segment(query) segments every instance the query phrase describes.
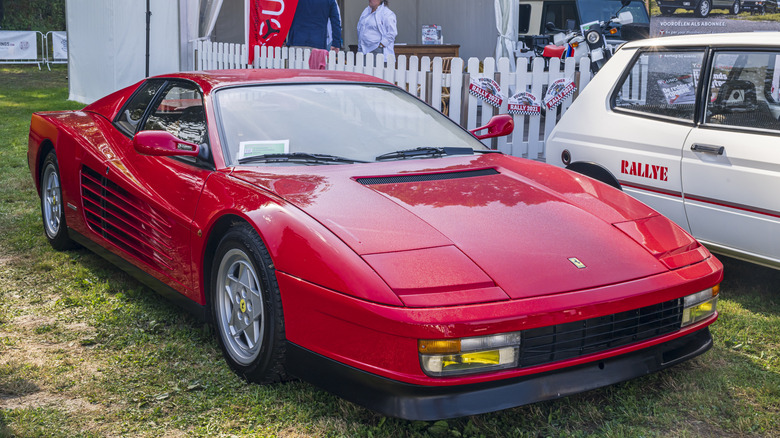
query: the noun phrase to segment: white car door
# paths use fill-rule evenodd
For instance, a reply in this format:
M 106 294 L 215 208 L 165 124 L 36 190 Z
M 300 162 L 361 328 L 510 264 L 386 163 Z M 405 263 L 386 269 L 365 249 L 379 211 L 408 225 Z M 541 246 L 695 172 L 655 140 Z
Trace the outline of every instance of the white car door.
M 754 50 L 748 51 L 723 50 L 714 52 L 713 65 L 708 79 L 709 95 L 702 125 L 692 130 L 686 141 L 682 155 L 682 181 L 685 209 L 692 234 L 698 239 L 724 253 L 759 262 L 780 264 L 780 142 L 780 106 L 777 102 L 779 56 L 776 52 Z
M 621 50 L 584 90 L 555 129 L 547 144 L 548 162 L 557 165 L 581 162 L 591 162 L 606 167 L 619 181 L 624 191 L 655 209 L 687 230 L 688 226 L 683 202 L 680 160 L 685 140 L 694 126 L 696 79 L 706 50 L 702 49 L 675 49 L 646 51 L 639 53 L 635 50 Z M 614 67 L 628 65 L 624 70 Z

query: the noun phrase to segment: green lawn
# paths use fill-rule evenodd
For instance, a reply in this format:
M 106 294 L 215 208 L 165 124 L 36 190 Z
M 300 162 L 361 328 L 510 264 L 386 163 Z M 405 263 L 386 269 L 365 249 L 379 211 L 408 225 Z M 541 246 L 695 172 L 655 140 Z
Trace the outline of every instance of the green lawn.
M 44 239 L 38 201 L 26 164 L 27 132 L 32 111 L 74 109 L 83 105 L 67 101 L 67 72 L 62 66 L 49 73 L 36 67 L 0 67 L 0 437 L 157 436 L 222 436 L 521 437 L 594 436 L 619 437 L 780 436 L 780 289 L 780 273 L 727 259 L 720 303 L 721 317 L 712 327 L 716 347 L 701 357 L 660 373 L 575 396 L 489 414 L 438 422 L 411 422 L 383 417 L 301 382 L 262 386 L 246 384 L 229 370 L 221 356 L 211 330 L 87 250 L 54 252 Z

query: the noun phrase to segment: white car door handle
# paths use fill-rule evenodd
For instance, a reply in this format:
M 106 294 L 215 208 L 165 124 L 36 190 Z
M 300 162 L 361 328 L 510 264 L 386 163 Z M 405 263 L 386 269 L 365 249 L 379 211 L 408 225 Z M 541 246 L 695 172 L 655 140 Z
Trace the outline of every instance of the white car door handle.
M 725 151 L 725 147 L 721 146 L 716 146 L 697 144 L 693 144 L 690 149 L 695 152 L 702 152 L 715 154 L 719 155 L 723 155 Z

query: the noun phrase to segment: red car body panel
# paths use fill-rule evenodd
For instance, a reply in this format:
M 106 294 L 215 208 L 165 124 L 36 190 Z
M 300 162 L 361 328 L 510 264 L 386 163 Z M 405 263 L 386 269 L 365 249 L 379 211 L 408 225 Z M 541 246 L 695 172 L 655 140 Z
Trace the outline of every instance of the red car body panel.
M 659 346 L 703 330 L 717 318 L 717 314 L 672 333 L 570 359 L 530 367 L 449 378 L 428 377 L 421 369 L 417 343 L 421 339 L 449 339 L 511 332 L 596 318 L 670 301 L 713 287 L 722 279 L 722 265 L 684 231 L 643 204 L 606 185 L 583 176 L 540 163 L 494 154 L 328 166 L 225 166 L 212 94 L 219 87 L 257 83 L 384 82 L 358 74 L 318 71 L 242 70 L 170 75 L 197 84 L 202 91 L 214 169 L 200 168 L 172 158 L 136 154 L 130 138 L 114 127 L 114 119 L 141 83 L 107 96 L 80 111 L 33 114 L 27 160 L 39 192 L 42 161 L 49 150 L 56 150 L 68 228 L 200 306 L 206 306 L 215 242 L 224 228 L 239 220 L 252 225 L 270 252 L 282 299 L 288 342 L 342 365 L 403 384 L 443 387 L 489 383 L 578 366 Z M 87 198 L 111 195 L 119 200 L 117 214 L 138 229 L 137 239 L 131 241 L 111 230 L 125 226 L 100 217 L 99 207 Z M 372 178 L 446 175 L 472 171 L 488 173 L 473 177 L 409 182 L 365 182 Z M 477 407 L 440 414 L 411 414 L 389 408 L 384 411 L 407 418 L 447 417 L 480 411 Z M 567 258 L 575 258 L 588 268 L 579 268 Z

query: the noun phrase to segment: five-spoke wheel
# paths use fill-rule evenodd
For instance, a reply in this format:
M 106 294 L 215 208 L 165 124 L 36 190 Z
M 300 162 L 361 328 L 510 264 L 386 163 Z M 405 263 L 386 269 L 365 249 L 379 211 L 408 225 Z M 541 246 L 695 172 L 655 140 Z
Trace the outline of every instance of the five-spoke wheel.
M 58 250 L 64 250 L 74 246 L 74 242 L 69 238 L 66 224 L 59 169 L 55 152 L 51 150 L 45 158 L 43 162 L 40 181 L 41 212 L 45 234 L 52 247 Z
M 211 310 L 219 344 L 230 367 L 250 381 L 261 383 L 277 382 L 286 378 L 284 370 L 284 357 L 286 340 L 284 334 L 284 323 L 281 299 L 270 256 L 264 244 L 253 228 L 245 223 L 237 223 L 232 226 L 221 239 L 216 251 L 212 267 Z

